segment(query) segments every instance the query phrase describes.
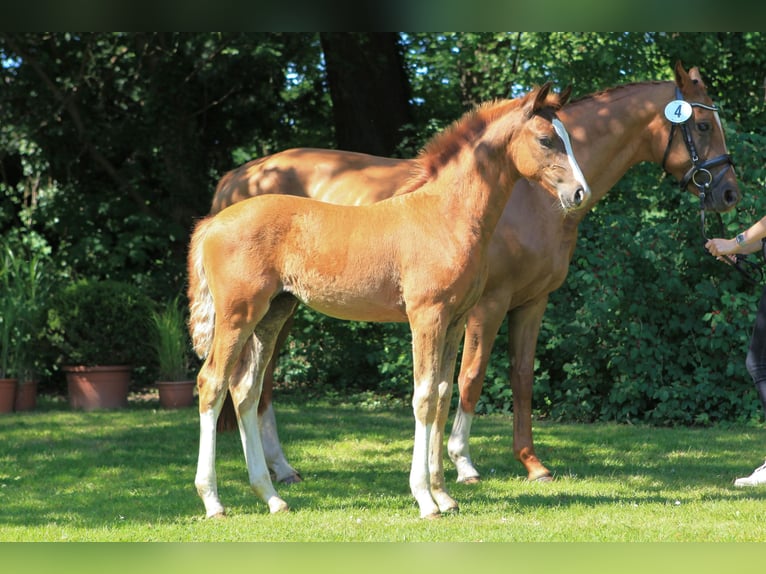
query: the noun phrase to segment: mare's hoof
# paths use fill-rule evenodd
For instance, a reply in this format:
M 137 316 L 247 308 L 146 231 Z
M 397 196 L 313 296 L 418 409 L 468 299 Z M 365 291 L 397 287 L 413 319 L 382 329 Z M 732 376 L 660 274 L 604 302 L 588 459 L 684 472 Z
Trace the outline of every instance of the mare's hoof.
M 473 476 L 462 478 L 458 478 L 457 482 L 461 484 L 473 485 L 477 484 L 481 482 L 481 480 L 480 476 L 476 475 L 477 476 Z
M 299 473 L 295 473 L 284 478 L 278 481 L 282 484 L 288 485 L 302 482 L 303 480 Z
M 547 473 L 537 477 L 528 479 L 532 482 L 541 482 L 543 483 L 548 482 L 552 482 L 555 480 L 554 479 L 552 475 L 553 474 Z
M 422 517 L 425 520 L 433 520 L 440 519 L 441 517 L 441 512 L 437 511 L 435 512 Z
M 217 520 L 225 519 L 226 515 L 225 511 L 221 511 L 214 514 L 205 517 L 208 519 Z

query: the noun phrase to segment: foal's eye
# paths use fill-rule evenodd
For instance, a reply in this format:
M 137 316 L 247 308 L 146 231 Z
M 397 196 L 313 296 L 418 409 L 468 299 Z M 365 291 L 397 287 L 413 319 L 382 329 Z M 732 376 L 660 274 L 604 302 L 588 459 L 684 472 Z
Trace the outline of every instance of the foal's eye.
M 710 123 L 705 122 L 701 122 L 697 124 L 697 130 L 701 132 L 705 132 L 709 131 L 711 127 Z
M 553 147 L 553 141 L 551 137 L 547 136 L 539 137 L 539 141 L 540 145 L 544 147 L 549 149 Z

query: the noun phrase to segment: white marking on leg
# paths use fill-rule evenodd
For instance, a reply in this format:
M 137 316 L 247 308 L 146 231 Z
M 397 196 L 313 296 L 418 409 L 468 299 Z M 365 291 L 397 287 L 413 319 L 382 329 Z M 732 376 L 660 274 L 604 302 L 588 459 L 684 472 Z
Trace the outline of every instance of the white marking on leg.
M 263 500 L 268 504 L 271 513 L 289 510 L 287 503 L 279 497 L 273 486 L 266 463 L 258 427 L 257 408 L 254 404 L 239 413 L 239 429 L 247 466 L 251 488 Z
M 410 485 L 411 491 L 419 506 L 421 518 L 439 515 L 439 509 L 431 496 L 428 460 L 429 442 L 432 425 L 423 423 L 416 418 L 412 464 L 410 476 Z
M 469 439 L 473 418 L 473 414 L 465 412 L 460 406 L 455 416 L 451 433 L 448 443 L 448 449 L 449 455 L 456 467 L 458 475 L 457 482 L 464 482 L 471 479 L 479 478 L 479 473 L 474 466 L 470 457 L 469 448 Z
M 430 443 L 429 464 L 431 493 L 432 497 L 439 507 L 440 512 L 445 513 L 457 512 L 460 508 L 457 503 L 449 494 L 447 490 L 444 475 L 444 436 L 446 420 L 451 397 L 452 383 L 442 382 L 438 386 L 439 405 L 436 422 L 431 430 Z
M 206 517 L 212 517 L 226 513 L 217 494 L 217 480 L 215 468 L 216 432 L 216 412 L 212 409 L 200 414 L 200 438 L 198 464 L 195 479 L 195 485 L 198 493 L 202 500 L 206 510 Z
M 299 476 L 297 472 L 287 461 L 281 446 L 277 430 L 275 414 L 272 403 L 270 403 L 262 415 L 259 416 L 260 432 L 264 453 L 268 468 L 274 473 L 276 481 L 281 481 L 290 478 Z

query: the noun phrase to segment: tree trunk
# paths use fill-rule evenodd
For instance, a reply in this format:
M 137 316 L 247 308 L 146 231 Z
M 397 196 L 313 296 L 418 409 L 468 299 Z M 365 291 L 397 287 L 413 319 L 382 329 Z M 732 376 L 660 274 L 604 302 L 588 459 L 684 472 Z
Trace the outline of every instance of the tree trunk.
M 325 59 L 329 89 L 333 104 L 333 111 L 337 146 L 342 149 L 386 156 L 391 156 L 400 140 L 400 129 L 411 120 L 409 99 L 410 88 L 397 35 L 393 33 L 320 33 L 320 39 Z

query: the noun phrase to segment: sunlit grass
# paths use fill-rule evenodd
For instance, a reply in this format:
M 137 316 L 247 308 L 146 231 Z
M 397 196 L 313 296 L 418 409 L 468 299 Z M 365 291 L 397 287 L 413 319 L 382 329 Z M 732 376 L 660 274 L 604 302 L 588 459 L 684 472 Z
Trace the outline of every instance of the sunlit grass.
M 479 417 L 474 424 L 472 455 L 485 479 L 477 486 L 455 484 L 454 466 L 446 464 L 451 493 L 461 505 L 460 514 L 433 521 L 421 521 L 407 485 L 414 425 L 409 409 L 396 407 L 360 411 L 350 406 L 278 404 L 279 429 L 289 458 L 306 479 L 303 483 L 277 488 L 293 509 L 288 514 L 272 516 L 250 490 L 237 433 L 219 435 L 217 468 L 220 494 L 229 514 L 224 520 L 207 520 L 193 486 L 198 444 L 198 420 L 195 408 L 167 412 L 151 400 L 117 412 L 71 412 L 65 403 L 45 400 L 37 411 L 0 416 L 0 541 L 402 541 L 766 541 L 766 488 L 735 489 L 732 480 L 751 471 L 766 455 L 766 430 L 755 428 L 674 429 L 608 424 L 579 425 L 536 422 L 535 433 L 539 456 L 557 475 L 553 483 L 528 483 L 521 466 L 512 458 L 511 418 L 497 415 Z

